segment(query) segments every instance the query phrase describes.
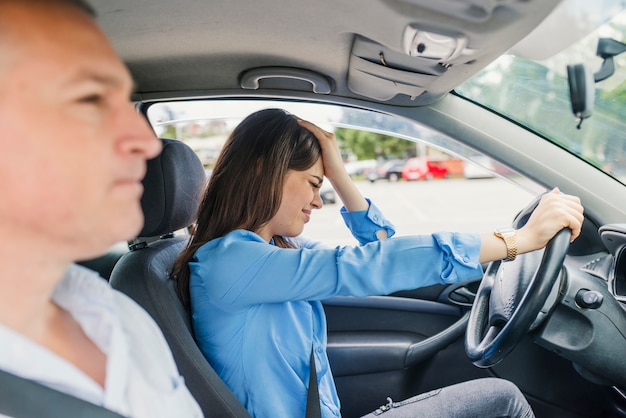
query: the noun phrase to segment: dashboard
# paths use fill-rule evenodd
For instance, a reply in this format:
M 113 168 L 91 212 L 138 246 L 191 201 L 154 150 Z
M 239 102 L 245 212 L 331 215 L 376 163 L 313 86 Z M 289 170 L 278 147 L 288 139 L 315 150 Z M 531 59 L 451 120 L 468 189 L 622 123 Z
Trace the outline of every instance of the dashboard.
M 599 228 L 600 237 L 607 250 L 592 256 L 567 256 L 558 290 L 559 295 L 543 323 L 530 334 L 537 344 L 571 361 L 578 372 L 585 378 L 599 384 L 626 389 L 626 364 L 623 360 L 626 356 L 626 224 L 609 224 Z
M 610 254 L 597 260 L 591 268 L 592 273 L 602 272 L 604 277 L 608 282 L 609 289 L 615 298 L 622 303 L 626 308 L 626 224 L 611 224 L 600 227 L 600 235 L 603 242 Z

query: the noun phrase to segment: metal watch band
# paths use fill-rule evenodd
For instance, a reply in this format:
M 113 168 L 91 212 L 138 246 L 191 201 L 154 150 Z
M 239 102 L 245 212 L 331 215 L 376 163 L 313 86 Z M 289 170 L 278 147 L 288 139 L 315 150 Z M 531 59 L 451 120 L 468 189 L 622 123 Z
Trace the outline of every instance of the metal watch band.
M 503 230 L 496 230 L 494 233 L 496 236 L 504 240 L 507 250 L 507 256 L 506 261 L 512 261 L 516 258 L 518 250 L 517 246 L 516 237 L 516 233 L 514 229 L 510 228 L 507 228 Z

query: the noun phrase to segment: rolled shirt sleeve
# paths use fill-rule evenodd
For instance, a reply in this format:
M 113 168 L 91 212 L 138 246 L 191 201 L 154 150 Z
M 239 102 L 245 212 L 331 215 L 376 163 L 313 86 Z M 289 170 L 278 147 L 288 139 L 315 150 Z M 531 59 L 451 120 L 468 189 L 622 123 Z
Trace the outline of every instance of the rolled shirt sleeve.
M 364 211 L 348 212 L 345 207 L 341 208 L 340 212 L 346 225 L 350 230 L 352 234 L 361 245 L 378 240 L 376 233 L 381 230 L 385 230 L 389 239 L 395 234 L 395 228 L 393 224 L 385 218 L 381 211 L 368 199 L 366 199 L 369 205 L 368 210 Z
M 322 300 L 336 295 L 353 296 L 381 295 L 438 283 L 453 283 L 482 276 L 482 268 L 478 261 L 480 245 L 480 236 L 475 234 L 441 233 L 426 235 L 401 237 L 380 241 L 371 242 L 361 246 L 352 246 L 324 249 L 283 249 L 269 244 L 250 231 L 236 230 L 201 247 L 190 264 L 192 296 L 209 301 L 227 310 L 235 310 L 255 304 L 302 300 Z

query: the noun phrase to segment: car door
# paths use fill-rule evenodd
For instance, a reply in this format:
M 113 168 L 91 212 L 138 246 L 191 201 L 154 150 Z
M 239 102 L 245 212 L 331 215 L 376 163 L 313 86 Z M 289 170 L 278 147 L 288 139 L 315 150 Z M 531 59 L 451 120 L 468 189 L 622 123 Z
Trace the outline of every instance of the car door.
M 464 354 L 462 342 L 468 318 L 467 309 L 477 285 L 477 280 L 453 286 L 436 285 L 386 296 L 376 296 L 364 298 L 338 297 L 325 301 L 324 305 L 328 323 L 328 353 L 344 416 L 349 417 L 361 416 L 386 403 L 388 398 L 400 400 L 431 389 L 484 374 L 468 365 Z

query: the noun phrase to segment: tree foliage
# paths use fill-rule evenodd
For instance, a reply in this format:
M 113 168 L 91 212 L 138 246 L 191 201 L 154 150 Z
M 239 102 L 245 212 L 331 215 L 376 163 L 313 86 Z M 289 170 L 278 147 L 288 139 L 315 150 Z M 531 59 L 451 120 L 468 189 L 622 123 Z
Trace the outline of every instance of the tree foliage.
M 391 136 L 359 130 L 344 128 L 336 128 L 335 134 L 342 149 L 348 149 L 352 151 L 358 160 L 365 160 L 381 158 L 405 158 L 415 155 L 415 144 L 407 140 Z

